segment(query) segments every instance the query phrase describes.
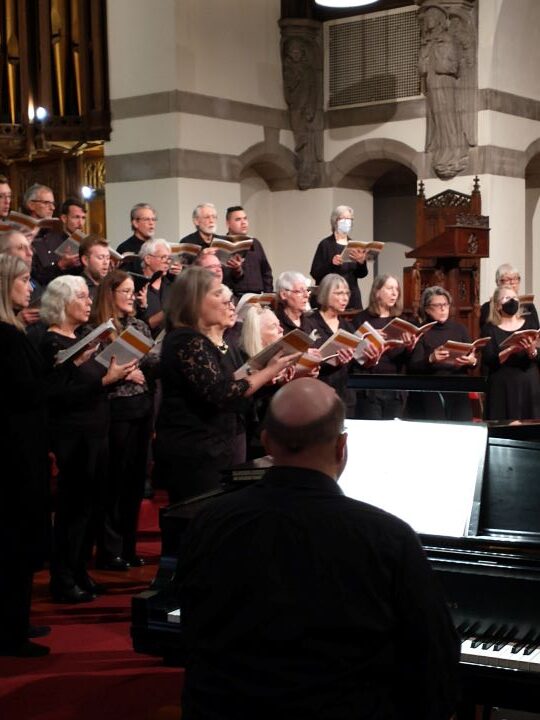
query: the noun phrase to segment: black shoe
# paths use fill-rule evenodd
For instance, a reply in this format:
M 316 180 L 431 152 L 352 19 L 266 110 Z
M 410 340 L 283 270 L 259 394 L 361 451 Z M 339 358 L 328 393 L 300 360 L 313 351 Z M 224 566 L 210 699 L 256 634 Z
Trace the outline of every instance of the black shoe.
M 136 568 L 145 566 L 145 561 L 142 557 L 138 556 L 132 556 L 134 557 L 130 557 L 126 558 L 126 560 L 132 568 Z
M 31 639 L 36 638 L 44 637 L 50 634 L 51 630 L 51 627 L 46 625 L 30 625 L 28 630 L 27 637 Z
M 23 658 L 42 657 L 49 654 L 51 648 L 28 641 L 26 641 L 21 644 L 14 647 L 10 647 L 6 648 L 0 647 L 0 656 L 25 657 Z
M 82 590 L 91 594 L 95 596 L 104 594 L 108 591 L 105 586 L 101 584 L 96 582 L 91 576 L 87 575 L 83 577 L 77 579 L 77 584 Z
M 56 602 L 67 603 L 71 604 L 84 603 L 94 600 L 96 596 L 82 589 L 77 585 L 67 588 L 55 588 L 51 587 L 51 595 Z
M 123 572 L 130 569 L 130 564 L 125 560 L 119 556 L 107 559 L 100 560 L 96 560 L 96 568 L 101 570 L 114 571 L 119 571 Z

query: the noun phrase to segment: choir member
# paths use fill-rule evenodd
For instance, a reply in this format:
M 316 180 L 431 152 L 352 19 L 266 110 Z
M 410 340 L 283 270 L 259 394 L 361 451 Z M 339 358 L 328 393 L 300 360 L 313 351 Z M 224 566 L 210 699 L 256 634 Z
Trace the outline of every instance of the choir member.
M 497 268 L 495 278 L 496 288 L 501 288 L 505 286 L 510 287 L 519 295 L 521 278 L 519 271 L 516 267 L 508 263 L 504 263 Z M 531 327 L 536 329 L 540 327 L 538 315 L 537 311 L 533 303 L 525 303 L 522 309 L 522 315 L 530 315 L 529 323 Z M 490 313 L 490 300 L 481 306 L 480 315 L 480 329 L 488 321 L 488 317 Z
M 330 221 L 332 234 L 319 242 L 312 264 L 311 273 L 316 283 L 320 284 L 325 276 L 330 273 L 335 273 L 342 276 L 350 289 L 350 295 L 348 303 L 348 307 L 360 310 L 362 306 L 361 294 L 358 285 L 358 279 L 367 276 L 366 252 L 362 250 L 350 250 L 351 261 L 342 262 L 342 254 L 347 245 L 354 218 L 354 212 L 352 208 L 344 205 L 339 205 L 331 213 Z
M 48 495 L 49 475 L 46 433 L 47 422 L 42 360 L 26 337 L 19 312 L 28 306 L 31 293 L 29 265 L 20 258 L 5 254 L 0 256 L 0 371 L 4 382 L 0 407 L 0 432 L 3 441 L 0 516 L 0 541 L 2 549 L 2 561 L 0 565 L 0 655 L 27 657 L 45 656 L 50 648 L 28 641 L 33 572 L 42 566 L 49 549 L 49 499 Z
M 307 278 L 299 272 L 293 271 L 284 271 L 278 278 L 276 284 L 276 290 L 278 301 L 278 305 L 276 314 L 285 333 L 298 328 L 304 330 L 306 326 L 306 312 L 310 310 L 309 299 L 310 292 L 308 288 L 309 282 Z
M 164 308 L 170 291 L 171 283 L 168 273 L 171 263 L 171 248 L 169 243 L 162 239 L 151 239 L 144 243 L 139 252 L 139 257 L 141 261 L 142 274 L 149 278 L 155 278 L 148 285 L 146 293 L 146 307 L 142 308 L 141 317 L 149 326 L 155 338 L 163 328 L 164 314 Z
M 209 271 L 198 267 L 189 267 L 183 271 L 172 286 L 166 320 L 167 333 L 163 343 L 161 361 L 161 375 L 163 396 L 156 426 L 157 433 L 155 445 L 156 475 L 159 482 L 168 489 L 171 503 L 219 487 L 222 471 L 231 465 L 233 453 L 233 442 L 236 431 L 235 415 L 242 407 L 244 398 L 249 397 L 297 359 L 297 355 L 275 357 L 264 369 L 255 372 L 244 379 L 235 380 L 231 371 L 223 366 L 220 350 L 210 338 L 215 325 L 225 325 L 230 317 L 230 302 L 219 279 Z
M 315 347 L 319 347 L 339 329 L 354 333 L 355 329 L 350 322 L 341 316 L 348 304 L 350 293 L 349 287 L 343 277 L 335 273 L 330 273 L 324 277 L 318 289 L 317 298 L 319 308 L 313 311 L 306 320 L 307 330 L 316 341 Z M 349 394 L 347 389 L 348 371 L 347 365 L 353 358 L 353 351 L 344 349 L 339 351 L 339 356 L 335 359 L 336 365 L 322 362 L 320 373 L 320 379 L 334 388 L 337 394 L 346 402 Z
M 355 319 L 355 325 L 359 326 L 366 321 L 376 330 L 381 330 L 395 317 L 400 317 L 402 310 L 402 290 L 398 279 L 394 276 L 387 274 L 377 276 L 374 280 L 370 293 L 368 308 L 360 313 Z M 356 402 L 356 417 L 363 419 L 391 419 L 402 416 L 404 408 L 405 394 L 399 391 L 366 389 L 357 391 Z M 414 336 L 405 335 L 405 343 L 402 347 L 386 350 L 381 354 L 372 356 L 361 368 L 363 372 L 377 374 L 397 374 L 401 373 L 408 359 L 415 342 Z
M 276 341 L 283 336 L 283 329 L 276 315 L 270 307 L 256 304 L 248 309 L 242 324 L 240 343 L 241 348 L 245 353 L 247 357 L 252 357 L 269 345 Z
M 124 380 L 109 387 L 108 394 L 110 408 L 109 453 L 107 480 L 104 490 L 102 522 L 97 534 L 96 565 L 113 570 L 122 570 L 143 565 L 143 560 L 136 554 L 136 536 L 140 506 L 143 496 L 147 468 L 149 444 L 152 430 L 153 395 L 151 388 L 159 359 L 157 354 L 150 352 L 141 360 L 139 364 Z M 114 270 L 101 281 L 91 312 L 91 324 L 97 326 L 112 318 L 119 334 L 127 328 L 132 328 L 151 339 L 150 329 L 145 322 L 135 317 L 135 299 L 134 282 L 129 274 L 120 270 Z
M 504 351 L 501 344 L 517 331 L 537 328 L 532 313 L 522 316 L 516 290 L 504 286 L 496 289 L 490 304 L 490 311 L 487 322 L 483 329 L 483 334 L 490 337 L 491 341 L 483 350 L 483 365 L 488 374 L 488 384 L 486 402 L 486 419 L 494 420 L 540 419 L 540 378 L 538 370 L 539 359 L 537 341 L 523 337 L 510 353 Z
M 468 369 L 476 366 L 477 362 L 476 354 L 472 353 L 459 357 L 454 363 L 448 362 L 449 352 L 442 347 L 447 340 L 471 343 L 467 330 L 462 324 L 450 319 L 451 295 L 447 290 L 439 286 L 433 286 L 425 289 L 421 295 L 419 312 L 423 322 L 437 321 L 437 324 L 421 336 L 414 349 L 408 365 L 409 372 L 416 374 L 451 375 L 465 375 Z M 409 393 L 407 404 L 407 416 L 417 419 L 460 421 L 472 421 L 472 409 L 467 393 L 417 392 Z
M 93 600 L 100 589 L 87 573 L 87 564 L 91 554 L 89 543 L 91 524 L 96 513 L 99 487 L 107 473 L 107 462 L 109 411 L 107 392 L 110 386 L 127 377 L 135 369 L 135 363 L 118 365 L 113 357 L 108 370 L 91 357 L 97 349 L 95 345 L 61 364 L 57 364 L 56 357 L 59 351 L 68 349 L 81 339 L 81 330 L 89 321 L 91 303 L 88 288 L 83 278 L 65 275 L 54 279 L 48 286 L 42 298 L 41 315 L 49 327 L 40 345 L 48 372 L 49 392 L 50 442 L 59 470 L 52 550 L 50 592 L 56 601 L 71 603 L 87 602 Z

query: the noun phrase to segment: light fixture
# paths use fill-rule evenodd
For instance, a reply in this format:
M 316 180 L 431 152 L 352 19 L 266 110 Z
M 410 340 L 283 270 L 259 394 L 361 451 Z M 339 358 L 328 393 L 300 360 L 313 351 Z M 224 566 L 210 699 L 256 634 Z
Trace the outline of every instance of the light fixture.
M 46 119 L 48 115 L 48 111 L 42 106 L 38 106 L 35 111 L 35 118 L 40 122 Z
M 84 200 L 90 200 L 94 196 L 96 191 L 93 187 L 85 185 L 84 184 L 81 188 L 81 194 Z
M 371 4 L 379 1 L 377 0 L 315 0 L 315 3 L 320 6 L 337 9 L 342 8 L 351 8 L 363 6 Z

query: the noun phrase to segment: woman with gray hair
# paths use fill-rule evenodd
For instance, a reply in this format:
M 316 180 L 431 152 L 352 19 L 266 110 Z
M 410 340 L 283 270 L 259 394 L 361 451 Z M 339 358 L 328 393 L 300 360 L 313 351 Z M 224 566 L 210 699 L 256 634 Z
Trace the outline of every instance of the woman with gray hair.
M 298 328 L 306 330 L 306 312 L 310 310 L 309 299 L 310 292 L 308 288 L 309 284 L 308 280 L 302 273 L 294 271 L 286 271 L 281 273 L 276 282 L 276 292 L 278 303 L 276 315 L 285 333 Z
M 349 287 L 350 295 L 347 307 L 362 310 L 361 294 L 358 285 L 358 279 L 365 277 L 368 272 L 366 262 L 366 252 L 362 250 L 350 250 L 350 260 L 344 262 L 341 255 L 346 248 L 353 222 L 354 212 L 350 206 L 338 205 L 331 213 L 330 221 L 332 234 L 320 241 L 315 254 L 310 271 L 316 283 L 320 284 L 325 276 L 330 273 L 336 273 L 343 277 Z
M 45 363 L 50 390 L 49 414 L 50 446 L 55 455 L 59 471 L 51 566 L 51 593 L 55 601 L 73 603 L 93 601 L 100 589 L 86 571 L 90 550 L 88 541 L 92 522 L 100 506 L 102 481 L 107 477 L 107 463 L 109 412 L 107 387 L 121 380 L 125 380 L 136 367 L 135 362 L 118 365 L 113 357 L 108 370 L 91 358 L 98 346 L 94 345 L 60 365 L 56 359 L 59 351 L 68 349 L 84 336 L 82 329 L 89 320 L 91 304 L 88 288 L 83 278 L 66 275 L 54 279 L 48 286 L 43 296 L 41 309 L 42 317 L 49 326 L 40 347 Z
M 477 365 L 477 358 L 474 352 L 457 358 L 454 362 L 449 362 L 449 351 L 443 348 L 445 342 L 451 340 L 467 343 L 471 342 L 467 329 L 462 324 L 450 319 L 450 310 L 453 299 L 447 290 L 439 286 L 425 288 L 421 296 L 419 312 L 423 323 L 433 321 L 438 322 L 429 331 L 423 334 L 415 346 L 408 365 L 409 372 L 415 374 L 452 375 L 463 375 Z M 408 397 L 407 408 L 408 417 L 432 420 L 472 421 L 472 409 L 467 393 L 411 392 Z
M 20 258 L 5 254 L 0 256 L 0 371 L 4 380 L 0 416 L 0 432 L 3 440 L 2 465 L 3 481 L 0 508 L 0 542 L 2 549 L 2 561 L 0 565 L 0 656 L 36 657 L 46 655 L 50 648 L 28 641 L 33 572 L 41 568 L 48 554 L 49 541 L 48 450 L 46 440 L 46 416 L 43 368 L 39 355 L 27 338 L 19 314 L 22 309 L 28 306 L 31 290 L 28 265 Z
M 146 296 L 146 307 L 141 306 L 138 316 L 148 324 L 155 338 L 163 327 L 164 319 L 163 311 L 170 290 L 171 280 L 168 275 L 171 264 L 171 246 L 165 239 L 152 239 L 145 242 L 142 246 L 139 253 L 143 275 L 153 280 L 147 285 Z
M 350 295 L 350 290 L 344 278 L 336 273 L 330 273 L 324 277 L 318 289 L 317 298 L 319 308 L 312 313 L 306 320 L 306 330 L 315 340 L 315 348 L 319 347 L 325 342 L 340 328 L 354 334 L 355 328 L 349 321 L 343 318 L 342 314 L 347 306 Z M 347 391 L 348 370 L 347 366 L 353 358 L 353 352 L 349 350 L 340 350 L 337 357 L 331 364 L 323 362 L 321 365 L 319 379 L 333 387 L 344 402 L 350 405 L 352 401 L 352 394 Z

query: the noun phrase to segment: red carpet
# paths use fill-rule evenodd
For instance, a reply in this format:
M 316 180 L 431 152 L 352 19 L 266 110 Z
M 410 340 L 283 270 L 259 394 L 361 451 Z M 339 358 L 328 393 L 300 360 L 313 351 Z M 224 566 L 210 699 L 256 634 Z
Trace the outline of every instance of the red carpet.
M 97 582 L 105 584 L 108 592 L 91 603 L 79 605 L 65 605 L 52 603 L 47 592 L 48 572 L 44 571 L 35 576 L 32 622 L 36 625 L 50 625 L 52 629 L 50 636 L 37 641 L 50 646 L 52 654 L 42 659 L 0 658 L 0 720 L 150 720 L 178 720 L 180 716 L 179 702 L 183 676 L 180 669 L 164 667 L 159 659 L 133 653 L 129 634 L 131 596 L 148 587 L 156 571 L 160 547 L 156 523 L 160 497 L 154 501 L 145 501 L 141 512 L 139 552 L 145 559 L 146 567 L 122 573 L 90 571 Z

